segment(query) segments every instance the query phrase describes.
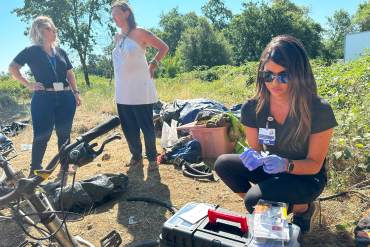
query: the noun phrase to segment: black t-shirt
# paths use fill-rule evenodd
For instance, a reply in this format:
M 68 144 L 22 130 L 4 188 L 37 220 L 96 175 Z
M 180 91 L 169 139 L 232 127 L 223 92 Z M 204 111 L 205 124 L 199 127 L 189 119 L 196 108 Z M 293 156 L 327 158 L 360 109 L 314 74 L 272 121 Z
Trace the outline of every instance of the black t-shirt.
M 43 83 L 47 88 L 52 87 L 52 82 L 63 82 L 67 86 L 68 84 L 66 76 L 68 70 L 72 69 L 72 66 L 65 51 L 57 46 L 55 49 L 55 60 L 51 57 L 43 50 L 41 46 L 34 45 L 24 49 L 15 57 L 13 61 L 18 64 L 22 66 L 25 64 L 29 65 L 31 71 L 34 76 L 36 82 Z
M 270 154 L 275 154 L 288 159 L 299 160 L 306 159 L 308 152 L 308 140 L 305 141 L 297 151 L 280 144 L 292 129 L 292 127 L 296 125 L 291 118 L 288 117 L 283 124 L 279 124 L 275 121 L 269 122 L 269 128 L 274 128 L 276 135 L 275 145 L 265 145 Z M 337 126 L 337 123 L 332 109 L 328 102 L 319 97 L 315 97 L 312 99 L 311 114 L 311 134 L 318 133 Z M 269 107 L 266 107 L 256 116 L 257 99 L 252 99 L 243 104 L 241 111 L 241 122 L 246 126 L 253 128 L 266 128 L 267 119 L 269 116 Z

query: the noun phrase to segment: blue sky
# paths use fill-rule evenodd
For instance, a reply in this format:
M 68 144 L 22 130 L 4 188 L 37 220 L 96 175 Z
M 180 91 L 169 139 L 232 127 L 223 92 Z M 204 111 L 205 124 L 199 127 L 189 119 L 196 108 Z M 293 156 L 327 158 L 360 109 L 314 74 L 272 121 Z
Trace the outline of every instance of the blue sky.
M 7 70 L 8 65 L 17 53 L 30 44 L 30 39 L 23 34 L 27 24 L 23 23 L 16 15 L 10 13 L 13 9 L 23 6 L 23 1 L 19 0 L 0 0 L 0 21 L 2 28 L 0 28 L 0 45 L 1 49 L 0 64 L 0 73 Z M 138 24 L 146 28 L 155 27 L 158 25 L 160 14 L 165 13 L 178 6 L 181 13 L 186 13 L 194 10 L 197 14 L 201 14 L 201 8 L 208 0 L 159 0 L 155 1 L 149 0 L 130 0 Z M 359 4 L 365 1 L 363 0 L 292 0 L 298 5 L 302 5 L 310 7 L 310 16 L 315 20 L 325 27 L 327 21 L 327 17 L 332 16 L 335 10 L 343 9 L 347 11 L 351 14 L 354 14 Z M 243 0 L 224 0 L 226 5 L 234 14 L 240 12 Z M 72 60 L 78 60 L 71 53 Z

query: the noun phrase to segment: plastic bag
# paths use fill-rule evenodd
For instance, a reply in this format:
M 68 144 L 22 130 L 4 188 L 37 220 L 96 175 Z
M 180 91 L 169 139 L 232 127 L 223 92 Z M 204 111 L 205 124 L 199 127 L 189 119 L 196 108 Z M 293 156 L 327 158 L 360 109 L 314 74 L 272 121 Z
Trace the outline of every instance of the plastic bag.
M 160 144 L 163 148 L 167 148 L 172 146 L 176 143 L 178 139 L 177 130 L 177 121 L 173 119 L 171 121 L 171 126 L 170 126 L 165 122 L 163 122 L 162 133 Z

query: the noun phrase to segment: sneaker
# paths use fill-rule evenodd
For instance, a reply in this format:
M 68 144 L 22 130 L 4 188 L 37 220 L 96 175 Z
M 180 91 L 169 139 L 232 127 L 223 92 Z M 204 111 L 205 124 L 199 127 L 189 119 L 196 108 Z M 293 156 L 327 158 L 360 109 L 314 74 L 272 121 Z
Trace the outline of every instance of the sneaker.
M 142 166 L 143 165 L 143 161 L 142 159 L 136 160 L 132 158 L 131 158 L 130 162 L 125 165 L 128 166 L 140 166 L 138 165 Z
M 319 210 L 319 204 L 315 201 L 310 203 L 309 202 L 309 207 L 307 211 L 301 214 L 293 215 L 292 222 L 294 224 L 299 226 L 301 230 L 302 233 L 306 233 L 311 231 L 315 220 L 317 217 Z
M 154 161 L 149 161 L 148 165 L 148 169 L 151 170 L 157 169 L 158 168 L 158 164 L 156 160 L 152 160 Z

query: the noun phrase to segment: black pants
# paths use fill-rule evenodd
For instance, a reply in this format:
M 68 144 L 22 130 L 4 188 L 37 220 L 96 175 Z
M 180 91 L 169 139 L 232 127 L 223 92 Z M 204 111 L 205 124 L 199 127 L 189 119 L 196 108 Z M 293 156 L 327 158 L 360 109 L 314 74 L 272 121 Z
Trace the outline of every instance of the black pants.
M 156 139 L 154 126 L 153 119 L 153 104 L 133 105 L 129 105 L 117 104 L 118 113 L 120 118 L 121 122 L 122 129 L 128 144 L 133 159 L 138 160 L 142 159 L 142 146 L 140 138 L 140 130 L 142 131 L 144 136 L 146 156 L 150 162 L 156 160 L 157 153 L 156 146 Z
M 252 172 L 245 168 L 238 154 L 226 154 L 221 156 L 216 160 L 215 169 L 218 175 L 231 190 L 236 193 L 246 193 L 244 201 L 247 209 L 250 213 L 252 212 L 259 199 L 261 199 L 278 202 L 284 202 L 291 206 L 295 204 L 303 204 L 311 202 L 321 194 L 326 184 L 326 176 L 323 171 L 315 175 L 295 175 L 283 173 L 277 174 L 268 174 L 264 172 L 262 166 Z

